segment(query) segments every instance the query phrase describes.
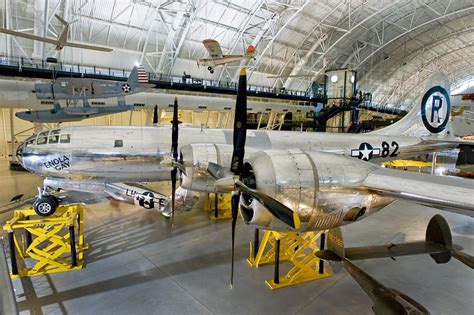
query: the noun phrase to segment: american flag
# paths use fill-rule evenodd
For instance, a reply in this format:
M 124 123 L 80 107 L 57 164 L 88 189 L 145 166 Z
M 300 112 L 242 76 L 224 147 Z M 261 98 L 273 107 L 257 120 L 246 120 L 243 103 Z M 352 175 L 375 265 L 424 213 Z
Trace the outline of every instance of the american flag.
M 138 65 L 138 83 L 143 83 L 148 84 L 149 82 L 148 78 L 148 74 L 146 72 L 144 67 L 140 65 L 139 67 Z

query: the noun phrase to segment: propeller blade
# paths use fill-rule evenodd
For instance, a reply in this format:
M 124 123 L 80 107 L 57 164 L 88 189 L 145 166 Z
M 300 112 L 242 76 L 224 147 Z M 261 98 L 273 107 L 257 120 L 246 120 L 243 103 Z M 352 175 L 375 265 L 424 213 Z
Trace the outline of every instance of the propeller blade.
M 173 120 L 171 121 L 172 125 L 172 144 L 171 148 L 173 160 L 177 163 L 178 157 L 178 125 L 181 123 L 178 119 L 178 102 L 176 97 L 174 101 L 173 112 Z
M 216 180 L 227 177 L 231 175 L 232 175 L 228 170 L 228 169 L 222 166 L 212 162 L 210 162 L 209 161 L 207 170 L 210 175 Z
M 277 200 L 263 193 L 256 190 L 250 188 L 241 182 L 237 182 L 236 184 L 240 189 L 240 191 L 251 196 L 253 198 L 257 200 L 271 212 L 273 216 L 274 216 L 292 228 L 299 229 L 301 225 L 299 217 L 297 212 L 293 211 L 289 208 Z
M 232 209 L 232 244 L 231 257 L 232 255 L 231 262 L 231 276 L 230 283 L 231 289 L 233 286 L 234 266 L 234 262 L 235 242 L 235 233 L 237 218 L 239 202 L 240 196 L 237 194 L 233 194 L 232 197 L 232 205 L 231 203 Z
M 243 160 L 245 153 L 245 147 L 247 124 L 247 94 L 246 71 L 244 67 L 240 71 L 239 83 L 238 87 L 235 111 L 234 127 L 233 132 L 233 151 L 230 171 L 239 176 L 241 173 L 243 165 Z M 230 282 L 231 288 L 233 287 L 234 265 L 235 243 L 235 232 L 239 205 L 240 195 L 234 192 L 231 199 L 232 219 L 232 248 L 231 253 L 232 257 L 231 268 L 231 277 Z M 220 181 L 228 182 L 228 178 L 221 178 Z M 217 190 L 219 179 L 216 182 L 216 190 Z M 232 183 L 233 189 L 235 189 L 235 183 Z M 214 173 L 218 176 L 218 171 Z M 232 176 L 232 181 L 234 181 Z
M 231 166 L 231 171 L 236 175 L 240 175 L 242 169 L 245 152 L 246 133 L 247 127 L 247 94 L 246 71 L 244 67 L 240 71 L 239 83 L 238 87 L 235 111 L 234 127 L 233 134 L 233 152 Z
M 173 109 L 172 132 L 172 139 L 171 152 L 173 163 L 173 167 L 171 171 L 172 194 L 171 199 L 171 208 L 172 206 L 171 213 L 171 224 L 173 225 L 174 221 L 175 207 L 176 190 L 177 178 L 177 173 L 178 165 L 177 167 L 178 159 L 178 127 L 179 123 L 181 123 L 178 119 L 178 105 L 177 98 L 175 98 L 174 103 Z
M 174 168 L 175 166 L 182 174 L 186 175 L 186 166 L 181 162 L 183 161 L 178 162 L 174 162 L 173 160 L 172 164 Z
M 217 180 L 215 181 L 214 186 L 215 190 L 222 193 L 229 193 L 235 190 L 235 183 L 236 181 L 233 176 L 229 176 Z
M 171 222 L 174 223 L 175 202 L 176 194 L 177 173 L 177 169 L 175 168 L 174 167 L 171 171 L 171 184 L 172 188 L 171 199 L 171 208 L 172 206 L 171 213 Z
M 153 119 L 153 125 L 156 125 L 154 126 L 158 125 L 158 107 L 156 104 L 154 108 Z

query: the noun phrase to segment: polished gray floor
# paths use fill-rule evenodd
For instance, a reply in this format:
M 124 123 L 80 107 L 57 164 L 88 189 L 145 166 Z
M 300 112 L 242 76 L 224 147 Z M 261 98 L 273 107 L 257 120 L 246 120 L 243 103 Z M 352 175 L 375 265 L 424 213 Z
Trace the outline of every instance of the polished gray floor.
M 36 277 L 14 281 L 15 292 L 21 314 L 279 314 L 371 314 L 371 301 L 346 272 L 341 271 L 329 278 L 273 291 L 263 281 L 273 276 L 273 266 L 250 269 L 245 260 L 249 252 L 248 243 L 253 235 L 253 230 L 239 221 L 237 228 L 235 282 L 233 290 L 229 286 L 230 260 L 230 221 L 211 222 L 204 211 L 195 210 L 179 214 L 173 228 L 160 213 L 110 201 L 86 205 L 86 238 L 92 248 L 86 253 L 87 267 L 80 271 Z M 356 264 L 386 285 L 404 292 L 428 308 L 432 314 L 474 314 L 474 272 L 455 260 L 443 265 L 436 265 L 427 255 L 399 258 L 361 261 Z M 346 246 L 355 246 L 417 240 L 423 239 L 427 223 L 434 214 L 442 213 L 453 228 L 453 238 L 468 254 L 474 254 L 474 219 L 403 202 L 397 202 L 379 213 L 343 229 Z M 7 203 L 14 194 L 23 193 L 27 196 L 34 195 L 36 186 L 41 180 L 34 175 L 8 171 L 5 164 L 0 164 L 0 207 L 0 219 L 2 223 L 11 216 L 10 210 L 16 206 Z M 89 200 L 90 196 L 78 194 L 71 197 Z

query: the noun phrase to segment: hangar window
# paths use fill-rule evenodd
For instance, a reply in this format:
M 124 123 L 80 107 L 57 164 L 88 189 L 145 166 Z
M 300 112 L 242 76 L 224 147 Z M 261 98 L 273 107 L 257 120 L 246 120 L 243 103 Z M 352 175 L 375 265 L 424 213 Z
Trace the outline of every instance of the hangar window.
M 38 135 L 37 144 L 38 145 L 42 145 L 47 143 L 48 135 L 49 131 L 45 131 L 47 132 L 42 132 Z
M 60 143 L 70 143 L 70 134 L 61 134 L 60 137 Z
M 60 129 L 55 129 L 57 130 L 52 130 L 50 134 L 48 143 L 51 144 L 55 144 L 59 142 L 59 139 Z
M 114 145 L 114 147 L 123 147 L 123 140 L 115 140 Z

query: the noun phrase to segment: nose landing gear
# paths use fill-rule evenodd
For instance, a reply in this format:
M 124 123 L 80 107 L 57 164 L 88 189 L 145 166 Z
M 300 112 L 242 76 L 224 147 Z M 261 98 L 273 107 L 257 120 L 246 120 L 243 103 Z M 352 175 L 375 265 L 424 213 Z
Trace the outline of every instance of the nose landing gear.
M 214 69 L 210 66 L 207 67 L 209 68 L 207 68 L 212 75 L 214 73 Z
M 56 196 L 52 195 L 49 195 L 46 190 L 46 188 L 40 189 L 42 188 L 38 188 L 39 193 L 39 197 L 36 200 L 33 205 L 33 207 L 36 213 L 40 216 L 49 216 L 53 214 L 56 210 L 59 205 L 59 200 Z

